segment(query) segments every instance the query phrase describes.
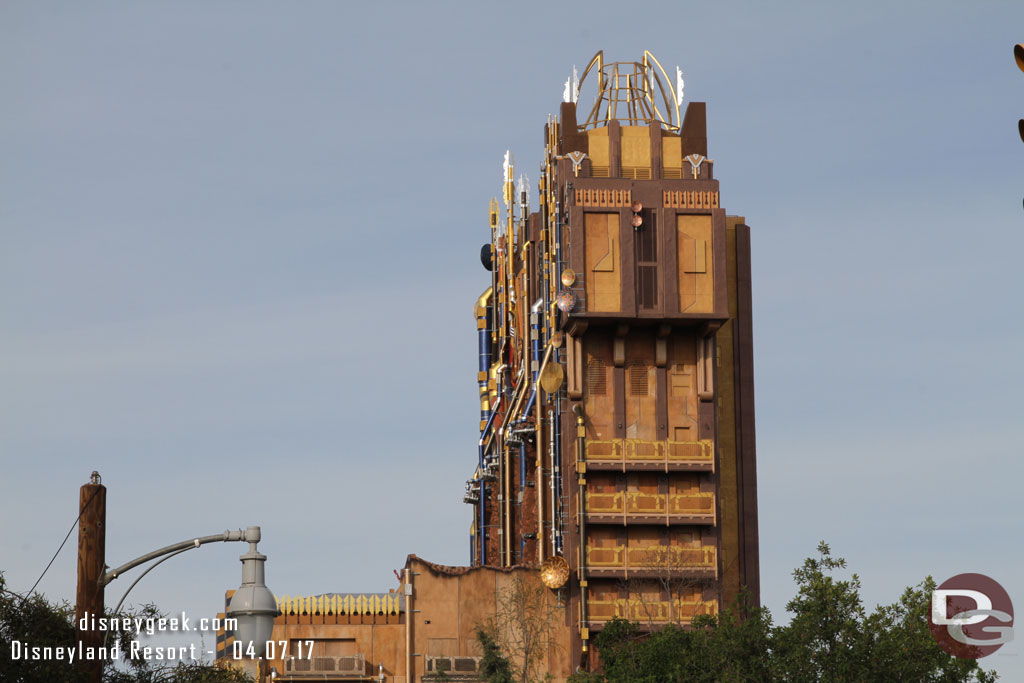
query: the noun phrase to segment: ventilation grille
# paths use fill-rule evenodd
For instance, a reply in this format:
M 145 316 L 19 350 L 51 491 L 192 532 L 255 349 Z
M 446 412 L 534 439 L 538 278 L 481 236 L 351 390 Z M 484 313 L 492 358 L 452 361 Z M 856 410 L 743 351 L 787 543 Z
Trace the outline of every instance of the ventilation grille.
M 335 671 L 337 667 L 337 663 L 334 657 L 318 657 L 313 660 L 313 669 L 316 671 Z
M 593 166 L 592 164 L 590 172 L 591 177 L 598 178 L 608 178 L 610 174 L 609 167 L 601 166 Z
M 682 179 L 682 168 L 663 168 L 662 173 L 662 177 L 665 179 Z
M 648 372 L 647 364 L 641 360 L 630 361 L 628 369 L 629 385 L 629 396 L 640 397 L 649 395 Z
M 293 658 L 285 660 L 285 671 L 289 673 L 306 673 L 313 674 L 317 672 L 338 672 L 342 674 L 361 675 L 365 672 L 365 654 L 343 656 L 329 656 L 315 657 L 311 659 Z
M 593 396 L 603 396 L 607 395 L 607 375 L 605 362 L 601 359 L 595 358 L 588 361 L 587 372 L 587 383 L 588 393 Z
M 637 180 L 649 180 L 651 177 L 651 171 L 650 167 L 622 167 L 622 177 Z

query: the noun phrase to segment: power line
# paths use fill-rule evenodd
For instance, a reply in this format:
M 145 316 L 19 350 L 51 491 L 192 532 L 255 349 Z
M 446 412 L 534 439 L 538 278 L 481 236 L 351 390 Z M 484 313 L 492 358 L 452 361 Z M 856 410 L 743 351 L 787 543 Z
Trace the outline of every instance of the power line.
M 96 488 L 93 492 L 89 499 L 81 508 L 78 516 L 64 539 L 46 567 L 28 592 L 22 598 L 22 602 L 32 595 L 38 585 L 57 557 L 78 524 L 84 512 L 88 507 L 92 500 L 98 492 L 100 488 Z

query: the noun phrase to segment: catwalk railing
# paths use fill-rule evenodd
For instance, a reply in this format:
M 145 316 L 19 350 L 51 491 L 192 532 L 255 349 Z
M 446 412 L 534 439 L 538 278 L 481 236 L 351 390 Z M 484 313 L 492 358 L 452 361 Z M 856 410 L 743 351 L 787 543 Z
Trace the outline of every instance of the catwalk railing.
M 715 494 L 710 492 L 680 493 L 648 493 L 636 491 L 596 492 L 587 491 L 585 512 L 590 523 L 628 523 L 632 520 L 638 523 L 693 524 L 714 524 L 716 519 L 715 510 Z
M 587 439 L 586 444 L 586 463 L 590 469 L 653 469 L 699 471 L 714 471 L 714 448 L 712 440 L 688 441 L 624 439 L 602 440 L 595 440 Z
M 628 577 L 633 576 L 638 578 L 668 576 L 716 578 L 717 574 L 717 553 L 715 547 L 687 547 L 656 545 L 637 546 L 631 547 L 624 544 L 604 547 L 588 546 L 586 552 L 588 573 L 595 576 L 603 575 Z
M 593 600 L 588 601 L 590 622 L 604 622 L 616 617 L 638 622 L 642 625 L 649 622 L 662 624 L 671 622 L 689 625 L 697 615 L 715 615 L 718 610 L 717 601 L 692 600 L 678 599 L 670 601 L 662 600 L 648 600 L 636 597 L 607 600 Z

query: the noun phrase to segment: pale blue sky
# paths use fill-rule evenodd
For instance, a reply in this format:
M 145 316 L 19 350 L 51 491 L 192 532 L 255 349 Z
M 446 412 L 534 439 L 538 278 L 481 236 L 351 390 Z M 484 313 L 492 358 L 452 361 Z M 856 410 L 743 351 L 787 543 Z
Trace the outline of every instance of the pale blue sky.
M 225 2 L 95 3 L 9 1 L 0 4 L 0 443 L 0 566 L 15 591 L 30 588 L 77 515 L 78 488 L 96 468 L 108 487 L 108 562 L 117 564 L 167 543 L 251 524 L 263 526 L 268 583 L 277 594 L 387 590 L 408 552 L 448 565 L 467 562 L 470 513 L 460 494 L 476 460 L 476 354 L 472 303 L 488 283 L 476 254 L 486 238 L 487 200 L 500 192 L 501 157 L 508 147 L 535 181 L 547 113 L 557 113 L 564 78 L 601 48 L 611 60 L 638 60 L 644 49 L 685 72 L 687 100 L 708 102 L 709 149 L 728 212 L 746 216 L 752 230 L 762 593 L 778 622 L 795 590 L 789 573 L 824 539 L 862 576 L 867 605 L 894 601 L 906 585 L 963 572 L 988 573 L 1024 606 L 1021 416 L 1024 155 L 1015 122 L 1024 115 L 1024 75 L 1013 65 L 1012 44 L 1024 41 L 1024 5 L 1017 3 L 847 3 L 647 4 L 631 16 L 623 3 L 400 4 Z M 197 615 L 217 612 L 224 590 L 238 585 L 240 543 L 189 552 L 156 570 L 134 589 L 133 598 Z M 73 539 L 39 586 L 51 598 L 74 598 Z M 1011 679 L 1024 677 L 1020 638 L 983 662 Z M 111 605 L 127 586 L 107 589 Z

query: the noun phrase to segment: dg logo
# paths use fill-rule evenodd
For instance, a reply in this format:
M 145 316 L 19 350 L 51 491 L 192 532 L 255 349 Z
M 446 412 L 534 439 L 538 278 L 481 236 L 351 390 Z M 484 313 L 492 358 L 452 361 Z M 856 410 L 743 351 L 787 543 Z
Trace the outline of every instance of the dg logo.
M 963 573 L 955 576 L 942 583 L 932 594 L 929 627 L 934 638 L 944 650 L 955 657 L 977 659 L 991 654 L 1013 639 L 1013 609 L 1009 595 L 998 582 L 985 575 L 973 573 Z

